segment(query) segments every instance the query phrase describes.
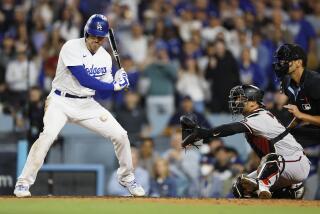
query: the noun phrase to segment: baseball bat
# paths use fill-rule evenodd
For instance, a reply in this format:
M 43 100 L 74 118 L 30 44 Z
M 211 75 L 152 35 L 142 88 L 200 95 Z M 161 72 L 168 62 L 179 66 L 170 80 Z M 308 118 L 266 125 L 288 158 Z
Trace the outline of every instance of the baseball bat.
M 112 51 L 114 58 L 115 58 L 119 69 L 123 66 L 121 66 L 120 57 L 118 51 L 118 50 L 114 34 L 112 27 L 111 29 L 110 27 L 108 31 L 109 35 L 109 41 Z M 128 88 L 127 87 L 123 90 L 128 91 Z
M 113 30 L 111 27 L 108 31 L 109 35 L 109 40 L 111 48 L 112 49 L 113 55 L 116 60 L 118 67 L 121 68 L 121 64 L 119 55 L 117 46 L 115 38 L 113 31 Z

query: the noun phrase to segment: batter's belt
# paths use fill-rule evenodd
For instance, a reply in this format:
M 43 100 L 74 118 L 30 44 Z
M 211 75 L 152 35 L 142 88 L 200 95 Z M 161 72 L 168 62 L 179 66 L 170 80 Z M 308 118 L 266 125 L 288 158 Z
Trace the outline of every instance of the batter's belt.
M 63 93 L 63 92 L 57 89 L 53 92 L 56 94 L 60 96 L 71 98 L 84 99 L 90 98 L 93 96 L 78 96 L 67 93 Z

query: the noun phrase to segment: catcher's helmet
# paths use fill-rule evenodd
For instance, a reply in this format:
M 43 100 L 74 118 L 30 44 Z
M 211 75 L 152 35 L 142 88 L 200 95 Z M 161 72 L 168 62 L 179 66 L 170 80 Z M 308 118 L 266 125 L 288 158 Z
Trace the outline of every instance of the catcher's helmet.
M 274 55 L 274 57 L 273 68 L 278 78 L 281 79 L 288 73 L 289 67 L 289 62 L 296 60 L 301 59 L 304 67 L 306 66 L 307 61 L 307 57 L 305 52 L 302 47 L 296 44 L 282 44 L 276 51 Z
M 84 36 L 86 37 L 89 35 L 100 37 L 107 37 L 109 28 L 109 24 L 107 19 L 104 15 L 98 14 L 94 14 L 88 19 L 84 28 Z
M 244 103 L 248 101 L 256 101 L 260 106 L 264 106 L 263 101 L 264 92 L 260 89 L 257 87 L 253 85 L 241 85 L 233 87 L 230 91 L 229 98 L 229 108 L 232 114 L 241 114 L 243 110 L 244 106 Z

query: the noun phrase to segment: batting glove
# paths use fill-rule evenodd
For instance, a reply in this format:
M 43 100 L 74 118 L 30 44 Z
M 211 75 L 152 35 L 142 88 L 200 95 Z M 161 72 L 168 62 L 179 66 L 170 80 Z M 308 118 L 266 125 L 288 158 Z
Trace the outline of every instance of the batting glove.
M 124 73 L 123 73 L 120 75 L 118 75 L 118 80 L 116 79 L 113 83 L 114 87 L 114 91 L 119 91 L 125 88 L 128 88 L 130 84 L 129 83 L 128 77 L 125 71 Z
M 125 73 L 126 76 L 127 74 L 123 68 L 120 68 L 120 69 L 116 71 L 114 78 L 115 81 L 120 81 L 122 77 Z

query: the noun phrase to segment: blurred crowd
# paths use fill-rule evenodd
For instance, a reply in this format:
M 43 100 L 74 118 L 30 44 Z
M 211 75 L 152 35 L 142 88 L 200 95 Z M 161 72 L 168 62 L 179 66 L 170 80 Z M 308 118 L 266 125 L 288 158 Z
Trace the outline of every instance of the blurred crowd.
M 138 148 L 133 150 L 138 178 L 139 182 L 154 196 L 228 197 L 232 178 L 242 172 L 248 172 L 257 167 L 258 158 L 251 154 L 244 163 L 235 150 L 224 145 L 221 139 L 216 139 L 201 148 L 201 152 L 192 151 L 185 153 L 180 147 L 179 118 L 183 113 L 195 112 L 205 127 L 214 126 L 206 120 L 206 113 L 228 113 L 228 94 L 230 89 L 237 84 L 255 84 L 266 91 L 266 106 L 286 124 L 288 119 L 288 114 L 281 106 L 286 103 L 286 97 L 278 92 L 279 86 L 272 69 L 273 54 L 279 45 L 288 42 L 300 44 L 306 51 L 308 56 L 307 68 L 320 71 L 320 0 L 314 0 L 132 0 L 1 0 L 0 9 L 0 114 L 11 115 L 15 122 L 15 131 L 29 130 L 28 136 L 31 143 L 36 138 L 42 129 L 43 110 L 46 95 L 50 93 L 60 49 L 67 40 L 82 37 L 85 21 L 94 13 L 101 13 L 107 16 L 110 26 L 114 29 L 123 66 L 128 73 L 130 84 L 130 91 L 125 93 L 96 94 L 96 99 L 114 113 L 119 122 L 128 132 L 132 144 Z M 157 155 L 153 150 L 153 138 L 161 135 L 170 136 L 171 146 L 165 154 Z M 166 125 L 161 130 L 154 130 L 163 117 Z M 109 184 L 114 194 L 119 194 L 115 184 Z M 105 44 L 106 49 L 110 50 L 109 45 Z

